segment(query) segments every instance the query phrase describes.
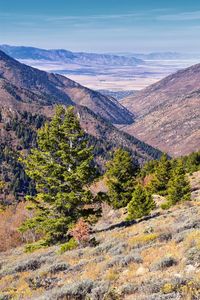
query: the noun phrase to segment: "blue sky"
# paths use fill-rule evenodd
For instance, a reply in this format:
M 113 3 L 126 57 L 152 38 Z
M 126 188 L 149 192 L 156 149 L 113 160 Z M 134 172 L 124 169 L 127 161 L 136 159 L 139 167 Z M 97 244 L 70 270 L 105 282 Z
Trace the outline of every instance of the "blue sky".
M 116 52 L 141 52 L 164 51 L 200 52 L 200 0 L 183 1 L 173 0 L 164 1 L 150 0 L 0 0 L 0 44 L 25 45 L 47 48 L 63 48 L 75 51 Z

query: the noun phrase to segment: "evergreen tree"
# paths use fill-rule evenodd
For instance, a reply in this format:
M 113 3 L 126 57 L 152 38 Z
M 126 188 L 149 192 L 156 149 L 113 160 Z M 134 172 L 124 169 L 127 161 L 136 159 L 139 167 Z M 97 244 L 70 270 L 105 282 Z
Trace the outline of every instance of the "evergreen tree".
M 173 205 L 180 201 L 189 200 L 190 200 L 191 196 L 190 185 L 188 180 L 185 175 L 185 171 L 183 167 L 183 165 L 181 161 L 179 161 L 178 160 L 177 165 L 172 172 L 172 174 L 168 184 L 167 195 L 168 193 L 167 200 L 169 204 L 169 205 Z
M 200 168 L 200 152 L 194 152 L 187 156 L 182 158 L 182 161 L 185 167 L 186 171 L 192 173 L 199 170 Z
M 115 151 L 113 159 L 107 164 L 107 168 L 106 175 L 107 180 L 109 201 L 114 208 L 125 207 L 130 200 L 131 200 L 131 196 L 134 189 L 134 177 L 137 171 L 137 167 L 134 163 L 130 154 L 126 151 L 122 149 L 119 149 Z
M 140 184 L 139 183 L 136 187 L 134 193 L 133 191 L 132 199 L 129 203 L 127 207 L 128 211 L 128 215 L 127 219 L 130 220 L 136 219 L 141 217 L 146 216 L 150 214 L 151 210 L 155 208 L 155 203 L 153 199 L 151 194 Z
M 95 169 L 93 162 L 92 148 L 87 147 L 88 142 L 85 133 L 81 128 L 78 120 L 73 111 L 73 106 L 65 110 L 62 106 L 57 106 L 56 113 L 51 122 L 44 125 L 38 132 L 38 148 L 32 149 L 30 154 L 23 160 L 27 175 L 34 180 L 36 185 L 36 195 L 27 197 L 31 204 L 29 208 L 34 210 L 34 217 L 26 221 L 21 228 L 21 232 L 31 229 L 35 229 L 37 233 L 42 234 L 44 243 L 48 245 L 67 240 L 68 236 L 67 232 L 74 223 L 89 210 L 84 209 L 85 204 L 92 203 L 93 197 L 91 193 L 87 187 L 92 181 L 95 175 Z
M 165 195 L 166 193 L 167 186 L 170 178 L 171 168 L 171 164 L 167 154 L 163 154 L 156 168 L 155 169 L 155 173 L 153 174 L 153 178 L 150 183 L 149 188 L 149 189 L 151 193 L 157 193 L 161 195 Z

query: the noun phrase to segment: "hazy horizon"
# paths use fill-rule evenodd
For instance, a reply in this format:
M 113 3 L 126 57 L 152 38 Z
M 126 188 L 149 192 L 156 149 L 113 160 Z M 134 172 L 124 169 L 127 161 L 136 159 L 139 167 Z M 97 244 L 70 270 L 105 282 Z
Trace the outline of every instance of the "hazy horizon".
M 20 44 L 15 44 L 1 43 L 0 41 L 0 46 L 22 47 L 27 48 L 35 48 L 45 50 L 64 50 L 72 52 L 76 52 L 80 53 L 83 52 L 87 53 L 106 54 L 124 55 L 133 54 L 143 54 L 145 55 L 157 53 L 181 54 L 182 55 L 193 54 L 195 55 L 200 54 L 200 50 L 195 52 L 177 51 L 172 51 L 169 49 L 170 50 L 157 51 L 156 49 L 151 51 L 142 51 L 140 52 L 132 50 L 134 51 L 105 51 L 101 50 L 93 51 L 84 51 L 80 49 L 76 51 L 69 48 L 65 48 L 49 47 L 41 47 L 37 45 L 33 46 L 34 45 Z

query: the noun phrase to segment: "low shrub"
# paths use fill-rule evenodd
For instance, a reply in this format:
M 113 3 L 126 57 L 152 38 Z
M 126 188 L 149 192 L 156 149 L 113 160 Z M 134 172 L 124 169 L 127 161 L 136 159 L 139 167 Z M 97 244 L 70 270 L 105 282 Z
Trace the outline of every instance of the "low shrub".
M 129 295 L 133 294 L 138 291 L 138 286 L 136 286 L 136 285 L 132 283 L 127 283 L 129 284 L 126 284 L 121 287 L 121 294 L 124 295 Z
M 162 242 L 166 242 L 172 239 L 172 233 L 168 232 L 163 232 L 165 233 L 161 233 L 159 237 L 159 241 Z
M 94 286 L 94 282 L 90 280 L 86 279 L 86 280 L 79 281 L 75 283 L 71 284 L 58 288 L 53 289 L 53 290 L 45 295 L 45 296 L 38 299 L 68 299 L 70 300 L 75 299 L 79 300 L 83 299 L 87 299 L 86 297 L 90 294 Z
M 198 248 L 194 247 L 190 249 L 186 252 L 186 263 L 197 267 L 200 267 L 200 250 Z
M 47 290 L 48 289 L 53 288 L 60 279 L 55 277 L 38 276 L 34 276 L 36 277 L 31 277 L 26 280 L 28 284 L 29 287 L 33 290 L 40 289 L 38 288 L 43 288 Z
M 134 237 L 129 240 L 129 244 L 135 247 L 139 247 L 146 244 L 156 240 L 158 238 L 158 234 L 154 233 L 149 234 L 139 235 Z
M 102 282 L 95 283 L 94 287 L 92 289 L 91 293 L 89 295 L 88 299 L 93 300 L 100 300 L 105 299 L 104 297 L 107 293 L 109 290 L 110 283 L 107 281 L 100 281 Z
M 169 256 L 167 257 L 165 257 L 161 259 L 161 260 L 154 264 L 153 265 L 151 268 L 152 271 L 156 271 L 165 269 L 178 264 L 177 260 L 173 257 Z
M 129 265 L 131 263 L 136 263 L 138 264 L 143 262 L 142 258 L 141 257 L 138 253 L 133 252 L 125 256 L 124 255 L 120 255 L 116 256 L 112 259 L 110 261 L 106 266 L 106 268 L 110 268 L 114 266 L 125 267 Z
M 78 246 L 78 242 L 73 238 L 72 238 L 66 243 L 61 245 L 59 252 L 61 254 L 67 251 L 73 250 L 77 248 Z
M 168 210 L 171 206 L 170 202 L 165 202 L 161 204 L 161 208 L 164 210 Z
M 175 288 L 174 285 L 170 283 L 168 283 L 164 284 L 164 286 L 162 288 L 162 292 L 165 294 L 169 294 L 173 292 L 174 290 L 175 292 Z
M 46 241 L 40 240 L 39 241 L 32 243 L 26 245 L 25 248 L 25 252 L 30 253 L 31 253 L 42 248 L 44 248 L 48 246 L 46 243 Z
M 128 246 L 128 244 L 124 243 L 118 243 L 117 245 L 113 247 L 108 251 L 110 253 L 108 254 L 115 255 L 119 255 L 124 253 Z
M 90 230 L 89 225 L 85 222 L 83 218 L 81 218 L 69 232 L 72 236 L 80 245 L 84 246 L 88 244 L 90 239 Z
M 70 268 L 69 264 L 63 262 L 59 262 L 59 263 L 54 264 L 49 268 L 48 272 L 52 273 L 50 274 L 55 274 L 60 272 L 65 271 Z

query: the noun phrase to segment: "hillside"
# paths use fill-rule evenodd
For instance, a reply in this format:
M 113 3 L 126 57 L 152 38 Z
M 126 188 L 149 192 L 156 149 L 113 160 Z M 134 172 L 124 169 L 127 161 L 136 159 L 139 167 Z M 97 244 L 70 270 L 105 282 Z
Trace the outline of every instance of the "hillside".
M 1 86 L 0 95 L 2 99 L 5 99 L 5 89 L 9 100 L 12 96 L 15 99 L 17 95 L 18 102 L 31 102 L 31 100 L 39 102 L 38 104 L 46 105 L 58 103 L 62 103 L 68 105 L 82 105 L 87 107 L 110 122 L 121 124 L 127 124 L 132 122 L 133 118 L 132 114 L 116 101 L 99 93 L 86 88 L 71 80 L 63 76 L 56 74 L 47 73 L 25 65 L 18 62 L 5 54 L 4 52 L 0 51 L 0 80 L 2 81 Z M 28 93 L 28 99 L 26 98 Z
M 149 217 L 130 223 L 123 222 L 125 216 L 123 211 L 114 211 L 105 205 L 103 212 L 103 216 L 96 225 L 93 234 L 99 245 L 68 251 L 60 255 L 57 246 L 37 251 L 31 254 L 23 253 L 23 248 L 19 247 L 0 254 L 0 281 L 1 299 L 20 299 L 27 300 L 33 299 L 37 300 L 84 299 L 99 300 L 103 299 L 136 300 L 184 300 L 188 299 L 199 300 L 200 288 L 199 282 L 200 276 L 199 268 L 200 264 L 199 248 L 200 244 L 200 221 L 199 217 L 200 209 L 199 200 L 200 186 L 199 181 L 200 173 L 196 172 L 190 178 L 192 189 L 192 201 L 180 204 L 166 211 L 160 210 L 160 204 L 163 200 L 156 195 L 157 208 Z
M 0 162 L 1 166 L 0 171 L 0 177 L 6 184 L 5 194 L 0 198 L 0 203 L 2 198 L 3 203 L 9 203 L 24 196 L 24 194 L 32 190 L 32 184 L 25 175 L 22 165 L 18 163 L 19 151 L 29 151 L 31 147 L 36 147 L 36 131 L 54 114 L 54 107 L 44 107 L 32 106 L 25 110 L 17 109 L 14 105 L 7 108 L 0 109 Z M 119 147 L 123 147 L 130 150 L 136 162 L 141 164 L 150 159 L 156 159 L 160 157 L 161 152 L 131 136 L 125 133 L 120 131 L 112 125 L 86 108 L 81 106 L 76 106 L 75 112 L 77 113 L 80 118 L 81 125 L 89 135 L 90 142 L 95 148 L 94 153 L 95 159 L 101 170 L 104 169 L 105 162 L 109 159 L 113 150 Z
M 174 156 L 185 155 L 200 148 L 200 126 L 199 122 L 200 112 L 199 106 L 200 88 L 200 64 L 198 64 L 188 68 L 177 72 L 150 86 L 133 96 L 128 97 L 121 101 L 122 104 L 135 114 L 137 118 L 136 122 L 132 125 L 125 127 L 124 130 L 129 133 L 135 135 L 140 139 L 151 144 L 151 145 L 159 148 L 163 151 L 165 151 Z
M 55 50 L 49 49 L 50 50 L 45 49 L 41 49 L 32 47 L 16 46 L 4 45 L 0 45 L 0 49 L 9 55 L 17 59 L 26 59 L 56 61 L 60 61 L 73 64 L 82 65 L 86 66 L 91 65 L 95 66 L 95 65 L 118 66 L 135 66 L 144 63 L 143 60 L 133 57 L 127 57 L 122 55 L 106 54 L 91 53 L 79 52 L 74 52 L 62 49 L 53 49 Z
M 75 105 L 75 110 L 79 117 L 81 125 L 90 136 L 91 143 L 95 146 L 95 158 L 102 169 L 104 163 L 110 156 L 110 151 L 118 147 L 124 147 L 130 150 L 135 160 L 141 164 L 145 161 L 154 158 L 158 158 L 161 152 L 131 136 L 119 130 L 110 123 L 111 120 L 118 122 L 127 122 L 126 116 L 130 117 L 130 122 L 133 116 L 114 100 L 100 94 L 87 89 L 72 81 L 60 75 L 46 73 L 19 63 L 0 51 L 0 71 L 1 75 L 0 82 L 0 161 L 1 165 L 0 174 L 1 179 L 6 182 L 6 192 L 4 196 L 4 202 L 9 202 L 13 200 L 13 194 L 17 197 L 23 196 L 28 190 L 32 190 L 32 186 L 18 161 L 19 151 L 27 151 L 36 145 L 36 132 L 54 113 L 54 105 L 58 103 L 62 103 L 66 105 Z

